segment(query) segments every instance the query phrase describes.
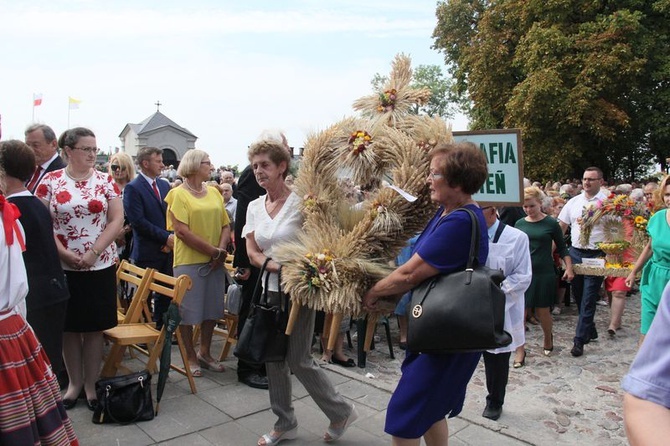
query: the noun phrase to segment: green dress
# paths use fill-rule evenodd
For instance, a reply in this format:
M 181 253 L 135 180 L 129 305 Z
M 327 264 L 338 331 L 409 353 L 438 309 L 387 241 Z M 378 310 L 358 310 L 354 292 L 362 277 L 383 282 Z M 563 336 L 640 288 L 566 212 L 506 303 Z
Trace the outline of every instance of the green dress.
M 561 258 L 567 256 L 568 252 L 562 231 L 558 223 L 553 217 L 547 216 L 541 220 L 536 222 L 529 222 L 522 218 L 516 222 L 515 227 L 528 235 L 529 239 L 532 268 L 532 281 L 525 294 L 525 308 L 545 308 L 554 305 L 556 294 L 557 280 L 552 254 L 553 250 L 552 241 L 556 243 L 557 250 Z
M 668 226 L 666 217 L 667 209 L 663 209 L 655 213 L 649 220 L 647 230 L 651 239 L 651 247 L 652 255 L 643 268 L 640 285 L 640 289 L 642 301 L 641 310 L 641 333 L 646 334 L 653 320 L 664 289 L 667 284 L 670 280 L 670 227 Z

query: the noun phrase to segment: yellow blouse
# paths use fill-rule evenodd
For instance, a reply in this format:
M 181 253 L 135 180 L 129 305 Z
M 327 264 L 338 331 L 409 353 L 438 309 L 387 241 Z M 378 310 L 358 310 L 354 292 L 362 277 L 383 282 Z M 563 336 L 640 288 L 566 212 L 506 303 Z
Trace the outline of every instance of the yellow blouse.
M 174 229 L 170 213 L 174 218 L 187 225 L 192 232 L 204 239 L 213 246 L 218 246 L 222 229 L 229 224 L 229 218 L 225 210 L 223 198 L 219 191 L 213 187 L 207 186 L 207 195 L 197 198 L 182 187 L 178 187 L 171 190 L 166 197 L 165 200 L 168 205 L 167 224 L 167 229 L 173 231 Z M 175 236 L 173 266 L 207 263 L 211 260 L 209 256 L 191 248 Z

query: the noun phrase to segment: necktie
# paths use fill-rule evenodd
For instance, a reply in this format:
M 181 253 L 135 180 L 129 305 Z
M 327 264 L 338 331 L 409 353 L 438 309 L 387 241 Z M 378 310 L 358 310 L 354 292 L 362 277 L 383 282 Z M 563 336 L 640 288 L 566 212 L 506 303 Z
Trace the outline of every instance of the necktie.
M 35 191 L 34 190 L 39 178 L 40 178 L 40 174 L 42 170 L 42 166 L 37 166 L 33 175 L 26 187 L 31 193 Z
M 158 199 L 161 200 L 161 197 L 159 191 L 157 187 L 156 181 L 154 180 L 152 184 L 153 189 Z

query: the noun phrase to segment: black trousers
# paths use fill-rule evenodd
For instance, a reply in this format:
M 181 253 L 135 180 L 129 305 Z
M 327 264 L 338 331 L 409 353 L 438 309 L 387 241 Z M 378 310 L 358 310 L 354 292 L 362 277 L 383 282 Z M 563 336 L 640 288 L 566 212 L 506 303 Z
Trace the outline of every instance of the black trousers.
M 242 285 L 240 311 L 238 317 L 237 335 L 239 335 L 249 314 L 251 302 L 253 298 L 254 290 L 260 274 L 260 270 L 254 267 L 250 267 L 250 275 L 248 280 L 237 282 Z M 239 359 L 237 369 L 238 379 L 243 379 L 250 375 L 256 374 L 265 375 L 265 364 L 255 364 Z
M 511 352 L 495 354 L 484 352 L 483 356 L 485 368 L 485 372 L 488 395 L 486 399 L 488 405 L 494 408 L 499 408 L 503 406 L 506 390 L 506 386 L 508 382 L 509 368 L 509 363 Z

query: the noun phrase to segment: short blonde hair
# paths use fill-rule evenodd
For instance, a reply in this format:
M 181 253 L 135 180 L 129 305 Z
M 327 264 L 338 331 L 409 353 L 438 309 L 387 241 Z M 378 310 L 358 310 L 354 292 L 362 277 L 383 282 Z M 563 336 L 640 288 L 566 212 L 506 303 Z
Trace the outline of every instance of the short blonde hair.
M 177 174 L 182 177 L 189 177 L 193 175 L 199 171 L 202 161 L 209 156 L 206 152 L 198 149 L 191 149 L 186 152 L 179 165 L 177 170 Z
M 117 164 L 122 167 L 122 169 L 126 171 L 128 175 L 128 181 L 132 181 L 136 175 L 135 166 L 133 160 L 131 156 L 124 152 L 118 152 L 113 155 L 110 159 L 109 164 L 109 173 L 111 174 L 111 164 Z
M 542 205 L 545 195 L 542 191 L 542 190 L 535 186 L 532 186 L 524 188 L 524 200 L 533 199 L 538 200 Z

